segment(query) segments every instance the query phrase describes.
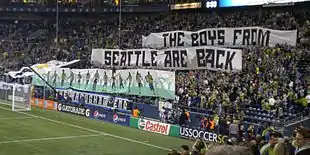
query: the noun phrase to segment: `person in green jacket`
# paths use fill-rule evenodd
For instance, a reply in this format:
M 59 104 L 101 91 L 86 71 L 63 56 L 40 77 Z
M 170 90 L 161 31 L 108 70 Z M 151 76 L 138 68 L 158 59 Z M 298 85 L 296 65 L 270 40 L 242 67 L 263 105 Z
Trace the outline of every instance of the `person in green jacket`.
M 260 150 L 260 154 L 263 155 L 275 155 L 274 150 L 275 145 L 278 143 L 278 138 L 282 137 L 281 136 L 281 134 L 277 132 L 273 132 L 269 135 L 270 137 L 269 142 L 263 146 Z

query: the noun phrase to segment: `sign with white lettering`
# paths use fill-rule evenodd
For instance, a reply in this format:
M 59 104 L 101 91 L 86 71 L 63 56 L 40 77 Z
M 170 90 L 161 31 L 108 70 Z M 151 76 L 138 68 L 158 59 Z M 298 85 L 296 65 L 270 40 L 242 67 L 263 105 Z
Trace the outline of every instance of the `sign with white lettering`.
M 92 52 L 91 61 L 96 65 L 108 67 L 136 67 L 168 69 L 177 69 L 181 70 L 196 69 L 208 69 L 212 70 L 233 71 L 242 71 L 242 51 L 238 49 L 232 49 L 204 46 L 200 47 L 183 48 L 163 49 L 165 50 L 144 49 L 133 49 L 129 50 L 109 49 L 93 49 Z
M 296 46 L 297 36 L 297 30 L 285 31 L 269 29 L 264 28 L 260 27 L 240 27 L 238 28 L 215 28 L 205 29 L 193 32 L 189 31 L 173 31 L 157 33 L 152 33 L 147 36 L 142 36 L 142 46 L 148 48 L 158 48 L 185 47 L 208 46 L 236 47 L 242 47 L 250 45 L 270 46 L 272 47 L 278 44 L 286 44 Z
M 215 133 L 206 131 L 204 130 L 196 129 L 185 127 L 180 127 L 180 137 L 190 138 L 197 139 L 202 139 L 206 141 L 220 143 L 226 143 L 228 137 L 224 135 L 220 135 Z
M 157 134 L 167 135 L 175 137 L 179 137 L 179 133 L 180 127 L 176 125 L 173 125 L 156 121 L 154 120 L 150 120 L 148 119 L 131 117 L 130 120 L 130 126 L 137 129 L 143 130 L 148 132 L 159 133 Z
M 77 104 L 81 104 L 83 97 L 83 100 L 84 104 L 88 104 L 93 105 L 107 107 L 119 109 L 126 110 L 130 109 L 130 105 L 132 101 L 128 99 L 117 97 L 115 97 L 108 95 L 100 93 L 96 93 L 81 91 L 77 90 L 65 89 L 58 89 L 58 93 L 64 96 L 67 94 L 71 97 L 72 101 L 72 103 Z
M 91 110 L 90 118 L 92 118 L 108 122 L 125 126 L 129 126 L 130 120 L 130 116 L 129 114 L 119 113 L 114 111 L 108 110 L 105 108 L 101 107 L 97 107 Z
M 157 122 L 145 119 L 140 119 L 138 123 L 138 126 L 140 130 L 141 130 L 157 133 L 161 134 L 168 135 L 170 130 L 170 124 L 162 123 L 161 122 Z
M 74 105 L 60 104 L 59 102 L 58 107 L 58 111 L 70 113 L 83 116 L 88 117 L 89 117 L 90 113 L 90 109 L 85 108 L 76 106 Z

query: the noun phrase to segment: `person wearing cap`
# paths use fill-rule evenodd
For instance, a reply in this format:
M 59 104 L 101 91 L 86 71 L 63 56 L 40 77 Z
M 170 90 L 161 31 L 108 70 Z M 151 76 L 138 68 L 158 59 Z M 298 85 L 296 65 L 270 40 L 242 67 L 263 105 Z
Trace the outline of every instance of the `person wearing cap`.
M 296 155 L 310 155 L 310 129 L 305 128 L 301 128 L 299 129 L 298 129 L 296 137 L 297 147 L 298 145 L 298 150 L 296 151 Z

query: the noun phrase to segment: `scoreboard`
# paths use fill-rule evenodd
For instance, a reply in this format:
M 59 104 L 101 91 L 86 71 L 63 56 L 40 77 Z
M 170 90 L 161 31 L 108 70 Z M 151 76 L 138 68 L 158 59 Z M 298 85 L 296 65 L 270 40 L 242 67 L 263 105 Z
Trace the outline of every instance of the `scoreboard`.
M 246 6 L 254 6 L 270 4 L 281 4 L 290 3 L 305 2 L 310 1 L 310 0 L 204 0 L 204 7 L 207 8 L 227 7 L 231 7 Z
M 219 3 L 219 0 L 206 0 L 204 4 L 206 5 L 203 7 L 208 8 L 217 8 Z
M 303 2 L 310 1 L 310 0 L 204 0 L 203 5 L 204 8 L 210 8 L 227 7 L 231 7 L 248 6 L 256 6 L 268 4 L 277 4 L 288 3 L 292 3 Z

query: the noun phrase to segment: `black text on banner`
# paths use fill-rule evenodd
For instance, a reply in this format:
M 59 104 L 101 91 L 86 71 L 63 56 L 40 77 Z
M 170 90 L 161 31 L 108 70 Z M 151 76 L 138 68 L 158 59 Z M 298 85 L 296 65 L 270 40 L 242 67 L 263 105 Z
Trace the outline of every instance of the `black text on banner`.
M 294 46 L 296 45 L 297 35 L 297 30 L 285 31 L 276 30 L 259 27 L 241 27 L 237 28 L 220 28 L 204 29 L 197 31 L 189 32 L 191 31 L 173 31 L 157 33 L 152 33 L 147 36 L 142 36 L 142 46 L 149 48 L 161 48 L 184 47 L 209 46 L 239 47 L 242 47 L 250 45 L 270 46 L 274 46 L 277 44 L 286 44 Z
M 103 49 L 93 49 L 91 59 L 94 64 L 101 65 L 108 67 L 141 67 L 150 68 L 173 69 L 178 69 L 182 70 L 191 69 L 208 69 L 213 70 L 234 71 L 238 71 L 242 70 L 242 51 L 238 49 L 231 49 L 214 47 L 202 46 L 203 47 L 179 48 L 161 50 L 145 49 L 123 50 L 113 49 L 115 50 Z

